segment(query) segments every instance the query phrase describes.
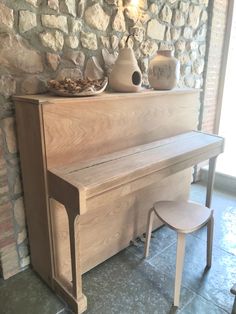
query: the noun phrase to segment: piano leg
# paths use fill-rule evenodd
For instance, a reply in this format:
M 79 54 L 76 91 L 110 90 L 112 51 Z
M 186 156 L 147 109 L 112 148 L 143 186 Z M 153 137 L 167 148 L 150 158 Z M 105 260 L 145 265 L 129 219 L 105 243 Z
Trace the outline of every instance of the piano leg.
M 54 224 L 51 224 L 52 250 L 53 267 L 52 282 L 52 286 L 53 290 L 67 302 L 75 314 L 80 314 L 86 311 L 87 307 L 87 300 L 86 296 L 82 293 L 82 275 L 80 263 L 80 223 L 79 208 L 73 208 L 65 207 L 67 213 L 68 221 L 69 240 L 70 256 L 66 256 L 65 258 L 70 258 L 71 266 L 64 268 L 59 269 L 58 260 L 57 261 L 58 256 L 56 251 L 57 249 L 57 245 L 55 245 L 57 235 L 60 238 L 59 234 L 61 230 L 56 230 Z M 52 210 L 57 208 L 51 204 L 50 211 L 51 217 L 53 217 Z M 61 240 L 63 241 L 63 236 Z M 69 274 L 71 270 L 71 275 Z
M 208 177 L 207 188 L 206 197 L 206 201 L 205 203 L 206 207 L 210 208 L 211 207 L 212 195 L 214 183 L 215 174 L 215 170 L 217 157 L 212 157 L 214 158 L 209 159 L 209 164 Z
M 80 211 L 67 209 L 68 216 L 69 222 L 70 246 L 71 258 L 72 282 L 72 294 L 77 304 L 76 305 L 74 310 L 76 310 L 76 314 L 80 314 L 84 312 L 87 308 L 87 300 L 86 296 L 82 293 L 82 277 L 80 265 L 80 243 L 79 230 L 80 226 L 79 221 L 79 215 L 75 214 Z

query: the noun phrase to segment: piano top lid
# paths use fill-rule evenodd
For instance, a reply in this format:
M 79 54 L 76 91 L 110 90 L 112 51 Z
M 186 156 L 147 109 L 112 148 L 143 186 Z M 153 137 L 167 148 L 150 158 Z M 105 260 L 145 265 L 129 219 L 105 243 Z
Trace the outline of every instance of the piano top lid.
M 137 93 L 122 93 L 107 91 L 95 96 L 77 97 L 63 97 L 57 96 L 50 94 L 26 95 L 18 96 L 13 96 L 13 100 L 17 102 L 23 103 L 27 102 L 28 103 L 37 104 L 35 105 L 57 102 L 65 102 L 63 101 L 72 102 L 85 101 L 89 101 L 94 100 L 92 101 L 100 100 L 104 99 L 125 98 L 144 97 L 162 96 L 167 95 L 186 94 L 199 93 L 202 89 L 179 88 L 169 90 L 162 90 L 144 89 Z
M 193 166 L 199 162 L 213 157 L 223 152 L 224 148 L 224 139 L 218 136 L 195 131 L 192 131 L 169 138 L 157 141 L 144 145 L 139 146 L 106 156 L 99 157 L 97 160 L 92 160 L 85 163 L 76 163 L 57 168 L 49 169 L 49 172 L 61 178 L 74 186 L 83 187 L 86 192 L 87 198 L 97 195 L 137 179 L 167 168 L 172 169 L 179 164 L 184 163 L 189 167 Z

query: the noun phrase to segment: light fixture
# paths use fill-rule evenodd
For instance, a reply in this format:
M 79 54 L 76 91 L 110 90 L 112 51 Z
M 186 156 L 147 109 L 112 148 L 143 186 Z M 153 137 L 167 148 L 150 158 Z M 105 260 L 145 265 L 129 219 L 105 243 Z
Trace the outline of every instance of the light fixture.
M 124 4 L 126 8 L 126 13 L 128 17 L 129 18 L 136 22 L 139 20 L 140 11 L 139 4 L 140 6 L 140 1 L 138 0 L 125 0 L 124 3 Z
M 139 4 L 139 0 L 126 0 L 126 5 L 138 8 Z
M 133 7 L 138 7 L 139 5 L 139 0 L 130 0 L 130 5 L 135 6 Z

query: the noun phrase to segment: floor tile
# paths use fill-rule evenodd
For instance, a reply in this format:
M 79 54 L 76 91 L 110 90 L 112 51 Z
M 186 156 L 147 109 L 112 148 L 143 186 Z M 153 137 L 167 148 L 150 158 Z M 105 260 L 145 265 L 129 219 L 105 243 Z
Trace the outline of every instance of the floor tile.
M 170 313 L 173 297 L 173 281 L 171 277 L 158 271 L 153 267 L 127 250 L 125 250 L 112 258 L 107 262 L 95 268 L 84 276 L 84 291 L 88 299 L 88 314 L 102 313 L 103 314 L 142 314 L 146 313 L 159 314 L 163 314 Z M 184 287 L 181 292 L 182 300 L 181 306 L 191 301 L 195 294 Z
M 71 310 L 67 307 L 63 309 L 56 313 L 57 314 L 74 314 L 72 310 Z M 86 314 L 86 312 L 84 313 Z
M 169 246 L 175 242 L 176 242 L 176 232 L 173 230 L 165 226 L 163 226 L 157 230 L 152 233 L 152 235 L 149 252 L 149 256 L 148 256 L 147 260 L 151 259 L 153 256 L 159 254 Z M 144 253 L 144 247 L 145 237 L 144 240 L 135 242 L 135 245 L 130 246 L 129 250 L 131 251 L 139 257 L 143 257 Z
M 29 269 L 9 279 L 3 283 L 0 287 L 0 313 L 9 314 L 55 314 L 59 311 L 63 309 L 65 306 L 45 284 L 41 280 L 32 270 Z
M 185 261 L 183 275 L 183 285 L 188 288 L 192 289 L 196 293 L 228 311 L 232 308 L 232 297 L 230 294 L 230 289 L 234 282 L 236 282 L 236 256 L 233 255 L 215 247 L 213 251 L 213 263 L 211 269 L 207 272 L 205 272 L 206 258 L 205 259 L 206 251 L 206 242 L 191 235 L 187 235 L 187 239 Z M 174 276 L 175 272 L 176 244 L 174 244 L 168 248 L 161 254 L 152 258 L 150 261 L 158 270 L 166 274 Z
M 236 209 L 236 195 L 235 197 L 229 194 L 223 193 L 217 190 L 213 192 L 212 207 L 214 210 L 215 223 L 214 234 L 214 245 L 215 245 L 230 253 L 236 255 Z M 204 204 L 204 193 L 205 187 L 201 185 L 196 185 L 192 187 L 191 199 L 193 200 Z M 203 228 L 194 234 L 202 239 L 206 239 L 206 228 Z
M 4 285 L 4 281 L 5 282 L 3 278 L 0 278 L 0 288 Z
M 185 308 L 179 313 L 184 314 L 227 314 L 228 312 L 211 303 L 199 296 L 196 296 Z
M 218 204 L 219 203 L 223 204 L 224 207 L 223 208 L 231 206 L 235 206 L 236 202 L 236 194 L 234 195 L 224 192 L 217 190 L 219 189 L 214 189 L 213 192 L 212 202 L 213 206 Z M 205 203 L 206 188 L 207 187 L 203 184 L 197 183 L 199 184 L 192 184 L 191 186 L 190 195 L 190 199 L 194 201 L 199 202 L 203 204 Z

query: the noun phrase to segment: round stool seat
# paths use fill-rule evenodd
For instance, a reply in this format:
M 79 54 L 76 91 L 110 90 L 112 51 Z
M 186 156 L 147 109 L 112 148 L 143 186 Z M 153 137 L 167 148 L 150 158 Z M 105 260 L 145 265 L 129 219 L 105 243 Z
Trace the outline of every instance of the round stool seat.
M 202 205 L 196 203 L 183 201 L 162 201 L 154 203 L 154 209 L 158 218 L 171 228 L 181 233 L 190 233 L 195 231 L 199 229 L 205 225 L 213 214 L 212 210 Z

